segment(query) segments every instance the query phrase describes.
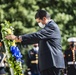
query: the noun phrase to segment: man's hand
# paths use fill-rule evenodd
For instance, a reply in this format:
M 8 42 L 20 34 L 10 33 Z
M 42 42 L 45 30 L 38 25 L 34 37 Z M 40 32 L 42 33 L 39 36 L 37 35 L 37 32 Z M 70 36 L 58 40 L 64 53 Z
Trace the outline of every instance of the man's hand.
M 8 40 L 15 40 L 17 42 L 21 42 L 22 40 L 22 38 L 20 37 L 14 36 L 16 35 L 10 34 L 12 35 L 7 35 L 5 38 Z
M 17 36 L 10 34 L 12 35 L 7 35 L 5 38 L 8 40 L 16 40 L 17 38 Z

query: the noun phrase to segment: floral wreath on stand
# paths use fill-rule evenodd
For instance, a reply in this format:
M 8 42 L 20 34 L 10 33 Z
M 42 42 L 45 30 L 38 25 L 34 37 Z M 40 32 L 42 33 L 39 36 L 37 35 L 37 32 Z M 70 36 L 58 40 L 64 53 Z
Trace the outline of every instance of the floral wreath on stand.
M 1 24 L 2 30 L 1 28 L 2 40 L 3 41 L 6 52 L 7 57 L 7 61 L 9 65 L 10 69 L 13 69 L 9 71 L 11 71 L 11 75 L 13 72 L 13 75 L 23 75 L 22 70 L 21 60 L 22 56 L 20 51 L 18 47 L 17 48 L 15 40 L 11 41 L 12 40 L 6 40 L 5 37 L 10 34 L 10 35 L 13 34 L 14 29 L 11 24 L 7 21 L 5 21 L 5 22 Z

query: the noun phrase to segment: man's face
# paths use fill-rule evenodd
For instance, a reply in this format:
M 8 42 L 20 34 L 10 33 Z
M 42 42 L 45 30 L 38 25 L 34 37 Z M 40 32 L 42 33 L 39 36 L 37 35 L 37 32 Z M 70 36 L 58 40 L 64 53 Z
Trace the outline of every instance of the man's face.
M 45 24 L 46 24 L 46 17 L 42 17 L 44 18 L 42 19 L 37 18 L 36 21 L 38 23 L 42 22 L 40 23 Z
M 46 18 L 44 16 L 43 19 L 41 19 L 37 18 L 36 21 L 41 28 L 44 28 L 46 23 Z
M 38 47 L 38 43 L 32 45 L 35 47 Z
M 0 46 L 1 48 L 2 44 L 0 41 Z

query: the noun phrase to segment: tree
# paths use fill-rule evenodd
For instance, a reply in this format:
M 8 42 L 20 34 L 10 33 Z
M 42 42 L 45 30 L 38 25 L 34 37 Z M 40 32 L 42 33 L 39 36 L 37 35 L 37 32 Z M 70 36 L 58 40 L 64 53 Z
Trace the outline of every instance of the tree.
M 41 28 L 38 27 L 38 25 L 35 21 L 35 17 L 34 19 L 35 14 L 38 9 L 43 9 L 47 10 L 50 14 L 51 18 L 54 19 L 54 20 L 58 25 L 60 29 L 61 33 L 62 41 L 62 46 L 63 50 L 65 50 L 67 46 L 67 41 L 68 37 L 76 36 L 76 25 L 75 27 L 76 21 L 75 22 L 76 18 L 76 0 L 0 0 L 0 23 L 4 22 L 4 20 L 6 20 L 10 22 L 10 23 L 14 25 L 13 26 L 15 29 L 15 33 L 16 35 L 20 35 L 25 33 L 29 33 L 37 31 Z M 24 50 L 23 51 L 22 49 L 23 53 L 25 53 Z
M 20 34 L 35 32 L 35 31 L 39 30 L 39 28 L 36 22 L 35 21 L 34 16 L 36 12 L 36 10 L 41 9 L 45 9 L 51 14 L 51 18 L 55 20 L 59 26 L 61 31 L 62 41 L 62 45 L 64 50 L 65 48 L 65 43 L 67 42 L 67 38 L 69 37 L 76 36 L 76 29 L 75 31 L 76 25 L 75 27 L 76 21 L 75 22 L 76 16 L 76 12 L 75 8 L 76 10 L 75 4 L 76 6 L 76 0 L 31 0 L 33 1 L 29 0 L 10 0 L 4 1 L 6 0 L 1 0 L 0 5 L 0 18 L 1 16 L 0 22 L 4 22 L 2 21 L 7 20 L 11 22 L 15 28 L 15 34 L 19 35 Z M 18 32 L 20 33 L 17 33 Z

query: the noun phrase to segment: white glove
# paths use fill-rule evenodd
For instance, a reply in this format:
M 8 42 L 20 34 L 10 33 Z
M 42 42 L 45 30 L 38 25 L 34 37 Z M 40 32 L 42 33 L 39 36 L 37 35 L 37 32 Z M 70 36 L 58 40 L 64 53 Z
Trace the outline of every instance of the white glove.
M 63 74 L 66 75 L 68 74 Z
M 28 70 L 28 75 L 32 75 L 30 70 L 29 72 Z

